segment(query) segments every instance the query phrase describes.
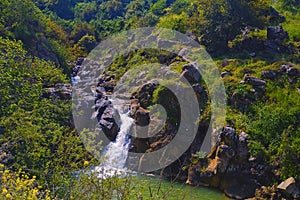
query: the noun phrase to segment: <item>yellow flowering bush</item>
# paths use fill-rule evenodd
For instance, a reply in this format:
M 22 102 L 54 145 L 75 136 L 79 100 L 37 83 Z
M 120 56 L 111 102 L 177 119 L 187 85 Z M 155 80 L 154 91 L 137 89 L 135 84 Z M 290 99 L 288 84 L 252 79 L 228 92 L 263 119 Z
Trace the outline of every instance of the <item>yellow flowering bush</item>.
M 42 186 L 39 186 L 36 180 L 36 177 L 34 176 L 31 178 L 25 173 L 21 171 L 15 172 L 14 172 L 4 168 L 6 167 L 2 164 L 0 164 L 0 199 L 7 200 L 36 200 L 40 199 L 45 200 L 49 200 L 51 199 L 49 190 L 43 190 Z

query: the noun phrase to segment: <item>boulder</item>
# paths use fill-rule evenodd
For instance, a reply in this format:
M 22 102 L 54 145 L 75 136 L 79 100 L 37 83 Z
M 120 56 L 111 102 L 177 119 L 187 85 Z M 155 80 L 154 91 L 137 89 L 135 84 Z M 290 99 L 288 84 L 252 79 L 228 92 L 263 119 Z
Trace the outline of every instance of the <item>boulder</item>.
M 282 26 L 269 26 L 267 29 L 267 39 L 270 40 L 276 40 L 283 41 L 284 39 L 288 39 L 289 37 L 288 32 L 284 30 L 283 30 Z
M 97 118 L 98 122 L 108 139 L 112 141 L 116 139 L 119 129 L 119 127 L 116 121 L 118 121 L 119 120 L 115 119 L 119 117 L 115 111 L 110 101 L 106 100 L 102 103 L 98 103 L 101 104 L 98 110 Z
M 104 88 L 106 92 L 113 92 L 114 86 L 111 82 L 104 82 L 98 85 L 99 86 Z
M 272 70 L 268 70 L 266 71 L 262 71 L 262 77 L 264 78 L 273 80 L 278 74 L 278 72 Z
M 285 64 L 283 64 L 280 68 L 280 72 L 282 73 L 286 73 L 287 71 L 290 67 L 289 65 Z
M 178 55 L 184 58 L 187 56 L 188 56 L 189 50 L 186 48 L 181 49 L 178 54 Z
M 195 84 L 191 86 L 196 94 L 197 99 L 199 103 L 199 108 L 204 108 L 202 107 L 206 106 L 208 98 L 208 94 L 204 87 L 198 83 Z
M 276 188 L 273 186 L 270 188 L 265 186 L 261 186 L 263 187 L 256 189 L 255 196 L 255 198 L 249 200 L 265 199 L 272 200 L 282 200 L 283 198 L 281 194 L 277 191 L 276 192 Z
M 84 57 L 78 57 L 76 61 L 76 65 L 82 66 L 80 65 L 82 65 L 84 61 Z
M 282 194 L 289 198 L 298 199 L 300 199 L 300 191 L 296 184 L 295 178 L 291 177 L 289 178 L 278 185 L 277 188 Z
M 135 123 L 138 125 L 143 126 L 147 126 L 150 122 L 150 118 L 149 111 L 144 109 L 141 107 L 139 107 L 137 111 L 135 113 L 134 120 L 135 118 Z
M 224 59 L 221 64 L 222 67 L 225 67 L 229 65 L 230 63 L 229 59 Z
M 230 73 L 226 71 L 221 73 L 221 77 L 223 78 L 230 75 Z
M 287 69 L 287 75 L 290 76 L 298 76 L 299 74 L 299 70 L 293 67 L 291 67 Z
M 137 99 L 141 107 L 146 108 L 151 105 L 152 101 L 152 96 L 155 89 L 157 88 L 158 84 L 153 82 L 150 82 L 143 85 L 135 92 L 131 95 L 131 99 Z
M 229 197 L 233 199 L 247 199 L 253 197 L 258 186 L 253 179 L 241 177 L 227 177 L 224 179 L 228 181 L 226 182 L 224 181 L 223 185 L 220 187 L 224 187 L 224 193 Z
M 95 95 L 94 94 L 95 100 L 94 98 L 95 106 L 94 104 L 95 111 L 92 117 L 93 118 L 97 118 L 97 120 L 102 130 L 107 137 L 108 139 L 112 141 L 116 139 L 119 129 L 119 127 L 117 123 L 120 117 L 114 108 L 112 102 L 107 98 L 106 94 L 113 91 L 114 87 L 113 80 L 114 82 L 115 76 L 116 75 L 113 75 L 109 76 L 105 74 L 101 74 L 98 78 L 98 84 L 94 91 Z
M 245 74 L 243 81 L 248 84 L 252 85 L 254 87 L 260 88 L 264 88 L 266 86 L 266 82 L 260 79 L 249 75 L 250 74 Z
M 105 119 L 100 119 L 99 123 L 102 129 L 102 130 L 107 137 L 110 141 L 114 141 L 116 139 L 119 129 L 119 128 L 115 121 L 114 120 L 112 121 Z
M 249 161 L 248 140 L 248 135 L 243 132 L 237 135 L 234 128 L 230 127 L 224 127 L 221 132 L 216 144 L 204 159 L 200 159 L 197 163 L 189 168 L 187 184 L 216 187 L 224 191 L 225 194 L 230 197 L 236 199 L 242 199 L 254 197 L 255 192 L 259 185 L 251 174 L 251 166 Z
M 182 71 L 181 77 L 183 77 L 187 79 L 188 81 L 192 83 L 199 82 L 201 78 L 201 75 L 198 70 L 200 69 L 199 65 L 195 62 L 192 62 L 187 64 L 182 67 L 183 73 Z

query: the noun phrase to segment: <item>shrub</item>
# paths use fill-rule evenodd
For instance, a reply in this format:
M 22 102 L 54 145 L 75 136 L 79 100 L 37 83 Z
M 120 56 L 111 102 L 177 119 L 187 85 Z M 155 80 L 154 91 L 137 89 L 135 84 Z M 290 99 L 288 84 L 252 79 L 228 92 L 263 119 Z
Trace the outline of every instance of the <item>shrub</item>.
M 3 164 L 0 164 L 0 178 L 1 176 L 0 185 L 0 197 L 1 199 L 10 200 L 21 200 L 25 199 L 38 200 L 48 200 L 52 199 L 50 195 L 50 191 L 48 190 L 44 190 L 42 186 L 38 184 L 38 183 L 35 176 L 29 177 L 29 175 L 24 172 L 20 170 L 18 172 L 14 172 L 5 168 Z

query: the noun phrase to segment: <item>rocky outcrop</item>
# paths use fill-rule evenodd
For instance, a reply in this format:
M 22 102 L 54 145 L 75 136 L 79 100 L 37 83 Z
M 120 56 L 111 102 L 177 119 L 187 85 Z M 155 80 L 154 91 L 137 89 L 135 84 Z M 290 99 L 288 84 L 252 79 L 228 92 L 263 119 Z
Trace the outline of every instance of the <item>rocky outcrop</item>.
M 289 63 L 287 64 L 283 64 L 280 68 L 280 72 L 282 75 L 285 74 L 288 76 L 289 80 L 290 83 L 293 84 L 297 83 L 298 80 L 300 76 L 300 70 L 294 67 L 294 64 Z
M 77 126 L 78 131 L 82 131 L 81 129 L 88 127 L 94 127 L 97 123 L 101 129 L 108 139 L 112 141 L 115 140 L 119 130 L 118 122 L 119 118 L 119 114 L 114 108 L 111 102 L 108 97 L 113 91 L 115 84 L 116 75 L 101 74 L 98 78 L 96 84 L 95 82 L 95 87 L 92 87 L 88 84 L 81 84 L 79 89 L 81 98 L 78 103 L 76 97 L 74 100 L 76 113 L 84 113 L 77 116 L 78 119 Z M 72 70 L 72 77 L 73 87 L 76 87 L 77 83 L 75 80 L 80 80 L 79 74 L 86 74 L 90 71 L 83 71 L 86 69 L 81 67 L 85 59 L 80 57 L 76 61 Z M 94 111 L 89 109 L 94 108 Z M 92 89 L 92 95 L 90 94 Z M 86 116 L 91 116 L 90 118 Z M 81 123 L 83 125 L 81 128 Z M 75 77 L 79 77 L 78 79 Z
M 267 39 L 270 40 L 275 40 L 281 42 L 285 39 L 288 39 L 289 37 L 288 32 L 283 29 L 282 26 L 269 26 L 267 29 Z
M 43 97 L 48 98 L 52 98 L 52 100 L 54 100 L 58 98 L 62 100 L 70 100 L 72 97 L 72 85 L 70 84 L 58 83 L 54 86 L 56 87 L 46 88 L 44 89 L 43 93 Z
M 247 35 L 251 32 L 256 30 L 253 29 L 248 27 L 244 30 L 243 31 L 242 38 L 238 43 L 234 45 L 233 50 L 237 52 L 243 51 L 245 50 L 249 52 L 251 52 L 248 57 L 254 57 L 260 52 L 266 53 L 271 55 L 277 53 L 290 54 L 297 53 L 297 52 L 296 48 L 292 45 L 284 43 L 289 37 L 288 32 L 283 29 L 282 26 L 269 26 L 267 29 L 267 39 L 261 39 L 257 37 L 254 36 L 250 37 Z
M 130 98 L 130 115 L 135 121 L 136 126 L 135 127 L 133 131 L 130 148 L 130 151 L 140 153 L 145 153 L 149 147 L 149 138 L 142 138 L 138 137 L 138 135 L 140 131 L 145 132 L 148 134 L 148 128 L 144 129 L 143 127 L 146 127 L 150 122 L 150 113 L 147 109 L 152 103 L 152 97 L 154 90 L 159 86 L 155 83 L 151 82 L 146 84 L 145 84 L 140 87 L 133 93 L 132 94 Z
M 137 99 L 140 106 L 144 108 L 145 109 L 152 104 L 152 96 L 154 91 L 158 86 L 158 84 L 154 82 L 150 82 L 148 83 L 143 85 L 136 91 L 132 94 L 131 99 Z
M 271 188 L 264 186 L 260 187 L 262 188 L 257 189 L 255 193 L 255 197 L 254 197 L 249 200 L 262 200 L 266 199 L 271 200 L 280 200 L 284 199 L 282 195 L 277 191 L 275 186 L 272 186 Z
M 269 26 L 267 29 L 267 39 L 264 43 L 265 48 L 270 51 L 278 52 L 283 53 L 291 53 L 291 50 L 283 44 L 283 42 L 284 40 L 289 38 L 287 31 L 283 30 L 282 26 Z
M 248 143 L 247 134 L 245 133 L 236 134 L 234 128 L 226 127 L 222 131 L 216 144 L 206 158 L 200 160 L 194 165 L 189 168 L 188 178 L 187 183 L 193 185 L 200 185 L 220 188 L 220 189 L 224 191 L 227 196 L 237 199 L 243 199 L 253 197 L 255 193 L 255 191 L 259 186 L 255 179 L 251 175 L 251 165 L 249 161 Z
M 280 68 L 277 70 L 268 70 L 262 71 L 262 78 L 265 79 L 275 80 L 276 79 L 282 77 L 282 75 L 287 75 L 288 78 L 290 83 L 293 84 L 295 84 L 298 80 L 300 76 L 300 72 L 299 68 L 297 68 L 295 64 L 289 63 L 285 64 L 282 64 Z
M 201 69 L 200 68 L 196 62 L 192 62 L 190 63 L 189 63 L 183 66 L 182 69 L 183 73 L 182 71 L 181 77 L 183 77 L 187 79 L 187 81 L 189 81 L 191 83 L 199 82 L 201 78 L 201 75 L 197 69 Z
M 297 187 L 295 179 L 292 177 L 289 178 L 278 185 L 277 188 L 281 194 L 287 198 L 298 199 L 300 199 L 300 191 L 299 187 Z
M 71 71 L 72 78 L 73 77 L 77 76 L 78 73 L 81 68 L 82 65 L 84 61 L 84 58 L 83 57 L 79 57 L 79 59 L 78 57 L 74 64 L 74 66 Z
M 277 187 L 274 185 L 270 187 L 264 186 L 261 187 L 257 189 L 255 193 L 255 197 L 251 198 L 251 200 L 260 200 L 264 199 L 273 200 L 279 200 L 286 199 L 290 200 L 295 199 L 300 199 L 300 185 L 296 183 L 295 179 L 292 177 L 291 177 L 286 180 L 280 183 Z
M 117 123 L 119 117 L 118 114 L 114 108 L 111 101 L 107 98 L 107 94 L 110 94 L 113 90 L 113 85 L 115 80 L 115 76 L 114 75 L 110 76 L 103 74 L 98 78 L 98 84 L 94 91 L 95 97 L 95 112 L 92 117 L 96 117 L 98 122 L 108 139 L 112 141 L 116 139 L 119 129 L 119 127 Z
M 229 105 L 237 109 L 241 112 L 243 113 L 247 111 L 250 107 L 252 105 L 260 99 L 264 97 L 265 88 L 267 83 L 263 80 L 247 74 L 247 72 L 251 72 L 251 70 L 245 69 L 244 72 L 245 74 L 243 80 L 239 83 L 242 84 L 247 84 L 252 86 L 252 88 L 250 89 L 238 90 L 234 91 L 230 98 L 229 99 Z
M 190 98 L 188 91 L 178 83 L 180 79 L 174 82 L 174 91 L 172 91 L 167 88 L 160 86 L 158 83 L 150 82 L 140 86 L 131 96 L 130 105 L 131 115 L 135 120 L 135 124 L 138 125 L 133 132 L 138 131 L 139 127 L 150 123 L 149 128 L 151 130 L 151 124 L 160 120 L 152 116 L 148 116 L 148 107 L 153 105 L 153 94 L 155 90 L 159 88 L 159 98 L 157 103 L 163 106 L 166 112 L 167 116 L 161 129 L 159 129 L 154 134 L 147 138 L 142 138 L 134 137 L 135 133 L 131 139 L 130 151 L 142 153 L 149 152 L 153 152 L 162 148 L 169 144 L 177 134 L 178 128 L 180 121 L 180 106 L 176 97 L 173 92 L 181 95 L 181 98 Z M 183 167 L 189 165 L 191 156 L 197 152 L 203 141 L 209 126 L 209 123 L 204 122 L 200 122 L 196 137 L 188 150 L 174 162 L 165 168 L 159 171 L 153 173 L 161 174 L 164 177 L 168 179 L 174 179 L 183 181 L 187 181 L 187 170 L 183 170 Z M 192 85 L 193 90 L 195 93 L 199 104 L 199 108 L 202 109 L 207 105 L 208 98 L 208 94 L 204 86 L 198 83 L 201 79 L 201 75 L 196 68 L 199 68 L 196 63 L 188 63 L 182 67 L 182 71 L 181 76 L 188 80 Z M 182 56 L 184 56 L 186 50 L 181 50 Z M 143 129 L 144 131 L 150 131 Z

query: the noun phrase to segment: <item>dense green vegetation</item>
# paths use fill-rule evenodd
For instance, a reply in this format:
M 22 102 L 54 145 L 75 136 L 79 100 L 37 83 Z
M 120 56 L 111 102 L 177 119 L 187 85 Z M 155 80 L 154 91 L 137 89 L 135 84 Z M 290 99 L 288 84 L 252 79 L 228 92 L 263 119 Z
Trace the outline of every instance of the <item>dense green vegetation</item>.
M 223 78 L 229 98 L 235 93 L 246 96 L 251 94 L 252 87 L 248 85 L 240 85 L 245 69 L 251 69 L 251 75 L 260 77 L 263 70 L 279 70 L 281 65 L 292 62 L 295 68 L 299 69 L 300 26 L 300 5 L 298 0 L 283 1 L 253 0 L 145 0 L 112 0 L 1 0 L 0 5 L 0 152 L 1 169 L 9 169 L 13 172 L 4 172 L 16 181 L 19 175 L 19 168 L 31 176 L 36 176 L 33 181 L 43 186 L 44 200 L 49 196 L 68 199 L 73 195 L 78 195 L 83 187 L 89 189 L 94 182 L 87 178 L 85 182 L 74 183 L 74 172 L 84 168 L 84 163 L 99 164 L 85 149 L 72 123 L 71 100 L 54 99 L 44 96 L 45 88 L 53 87 L 58 83 L 68 83 L 72 62 L 79 56 L 86 56 L 97 44 L 110 34 L 136 27 L 155 26 L 191 33 L 212 53 L 221 70 L 229 72 L 232 76 Z M 267 82 L 266 91 L 259 91 L 261 96 L 253 101 L 244 110 L 232 105 L 228 107 L 228 121 L 233 120 L 237 129 L 249 133 L 251 154 L 261 159 L 278 169 L 281 179 L 293 176 L 299 180 L 300 170 L 300 113 L 299 78 L 292 84 L 286 74 Z M 266 26 L 282 24 L 283 28 L 288 31 L 290 38 L 282 42 L 293 47 L 296 53 L 272 53 L 256 51 L 257 57 L 249 58 L 252 49 L 240 49 L 244 36 L 241 31 L 248 27 L 252 28 L 246 37 L 256 40 L 266 40 Z M 144 53 L 140 51 L 135 55 L 129 55 L 127 59 L 116 61 L 110 68 L 119 77 L 129 68 L 145 62 Z M 125 199 L 129 199 L 128 190 L 139 190 L 130 185 L 127 179 L 112 179 L 107 181 L 107 187 L 121 188 Z M 21 180 L 26 182 L 24 190 L 30 189 L 30 195 L 35 194 L 36 185 L 26 183 L 28 177 Z M 165 52 L 154 52 L 150 61 L 159 62 L 159 56 Z M 272 14 L 271 5 L 286 18 Z M 101 195 L 111 195 L 111 191 L 102 188 Z M 230 61 L 225 67 L 221 64 L 225 58 Z M 6 192 L 2 198 L 12 199 Z

